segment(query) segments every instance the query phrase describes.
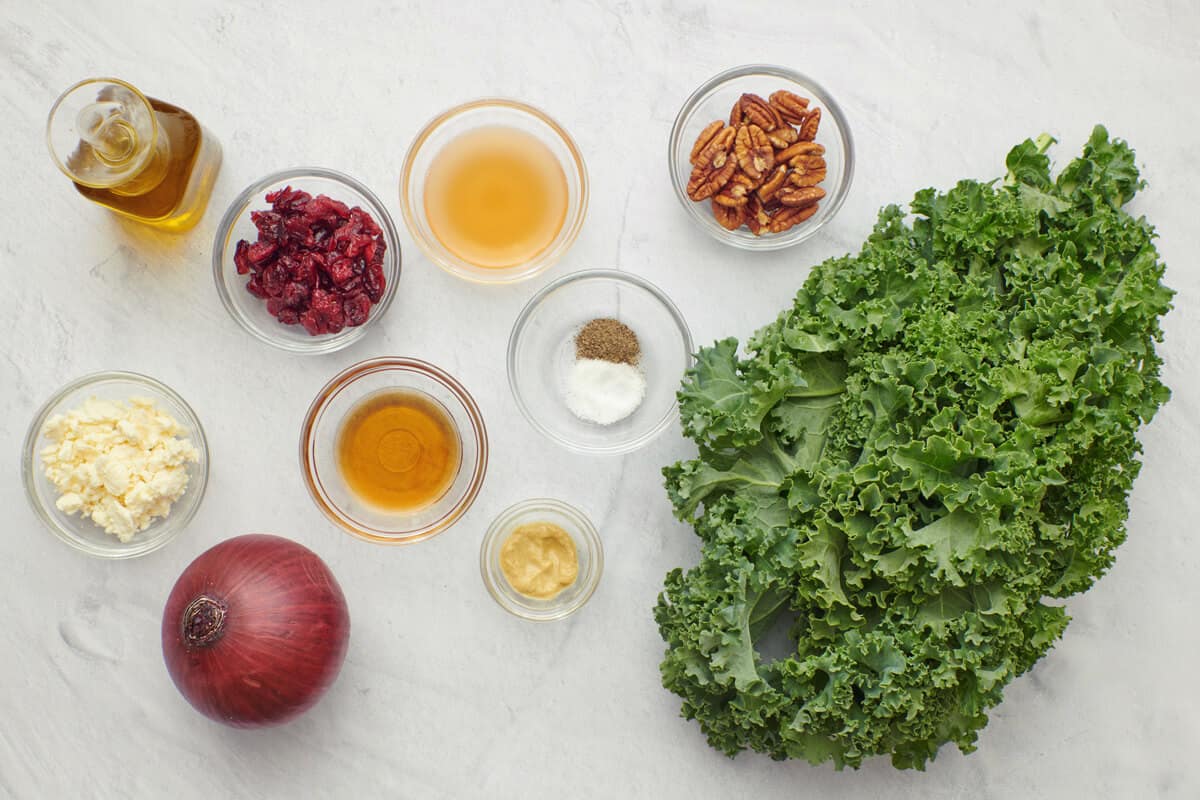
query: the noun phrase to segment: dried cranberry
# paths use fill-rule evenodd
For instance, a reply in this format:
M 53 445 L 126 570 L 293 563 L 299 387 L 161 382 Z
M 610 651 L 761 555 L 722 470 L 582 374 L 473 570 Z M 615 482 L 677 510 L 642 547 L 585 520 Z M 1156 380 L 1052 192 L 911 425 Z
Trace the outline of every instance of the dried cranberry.
M 350 219 L 368 236 L 380 236 L 381 230 L 375 221 L 371 218 L 369 214 L 360 208 L 356 207 L 349 212 Z
M 284 287 L 289 281 L 290 276 L 287 264 L 283 259 L 279 259 L 259 272 L 260 282 L 265 292 L 272 297 L 276 297 L 282 294 Z
M 299 314 L 299 321 L 310 335 L 315 336 L 325 334 L 330 332 L 323 315 L 312 309 Z
M 340 300 L 334 294 L 317 289 L 313 292 L 310 308 L 300 315 L 301 322 L 311 334 L 316 330 L 322 333 L 336 333 L 344 328 L 344 314 Z
M 305 283 L 311 286 L 316 284 L 318 271 L 324 268 L 323 258 L 318 254 L 304 253 L 293 262 L 290 275 L 293 281 Z
M 314 196 L 288 186 L 265 195 L 272 208 L 250 212 L 258 233 L 257 242 L 238 241 L 233 255 L 238 274 L 251 275 L 246 285 L 250 293 L 267 300 L 267 310 L 283 324 L 300 324 L 312 335 L 335 333 L 346 327 L 366 323 L 372 306 L 382 298 L 386 285 L 383 264 L 386 245 L 380 228 L 368 212 L 323 195 Z
M 368 268 L 364 276 L 364 284 L 367 295 L 373 303 L 379 302 L 383 294 L 386 287 L 386 282 L 382 267 L 381 265 L 373 263 L 368 266 Z
M 258 275 L 254 275 L 249 280 L 247 284 L 247 290 L 252 294 L 260 298 L 266 298 L 267 294 L 262 287 Z
M 279 213 L 272 211 L 253 211 L 250 218 L 258 230 L 260 241 L 273 242 L 277 241 L 285 236 L 282 217 Z
M 348 217 L 351 210 L 343 203 L 320 194 L 310 202 L 305 210 L 305 216 L 312 220 L 327 220 L 331 221 Z
M 289 212 L 302 213 L 305 208 L 312 198 L 310 194 L 301 190 L 294 190 L 289 186 L 280 190 L 267 194 L 265 200 L 271 203 L 275 212 Z
M 250 248 L 249 242 L 245 240 L 240 240 L 235 247 L 234 257 L 234 261 L 237 273 L 242 275 L 249 274 L 253 269 L 247 254 Z
M 254 264 L 262 264 L 275 255 L 278 248 L 277 244 L 273 242 L 268 242 L 260 241 L 250 245 L 246 253 L 249 260 Z
M 365 294 L 360 293 L 348 296 L 343 301 L 343 309 L 346 325 L 351 326 L 361 325 L 367 321 L 372 302 Z
M 298 282 L 290 282 L 284 288 L 280 296 L 280 299 L 285 307 L 293 309 L 297 309 L 304 308 L 308 302 L 310 297 L 310 289 L 305 285 Z
M 310 225 L 306 219 L 302 216 L 292 216 L 286 218 L 283 224 L 288 238 L 296 240 L 296 244 L 309 248 L 315 246 L 316 242 Z
M 328 265 L 328 274 L 335 285 L 341 286 L 355 276 L 354 263 L 350 258 L 343 257 L 335 260 Z

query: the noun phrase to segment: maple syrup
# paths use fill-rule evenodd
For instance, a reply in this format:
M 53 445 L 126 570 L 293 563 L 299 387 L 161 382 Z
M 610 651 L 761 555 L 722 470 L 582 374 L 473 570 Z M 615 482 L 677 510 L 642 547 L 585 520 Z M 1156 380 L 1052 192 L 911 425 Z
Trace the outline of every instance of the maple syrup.
M 442 497 L 454 482 L 461 464 L 461 445 L 457 429 L 445 408 L 422 392 L 400 389 L 386 389 L 368 396 L 348 412 L 338 433 L 336 447 L 339 470 L 349 489 L 362 501 L 385 511 L 408 513 L 427 507 Z
M 568 184 L 562 165 L 548 146 L 531 133 L 507 126 L 489 126 L 465 132 L 446 144 L 434 158 L 425 177 L 424 202 L 426 217 L 435 236 L 453 255 L 481 268 L 505 268 L 525 264 L 550 247 L 563 227 L 568 209 Z
M 220 144 L 189 112 L 166 102 L 145 96 L 126 82 L 108 78 L 83 81 L 62 94 L 51 111 L 47 126 L 47 139 L 54 159 L 83 196 L 119 214 L 167 230 L 182 231 L 193 227 L 204 214 L 221 162 Z

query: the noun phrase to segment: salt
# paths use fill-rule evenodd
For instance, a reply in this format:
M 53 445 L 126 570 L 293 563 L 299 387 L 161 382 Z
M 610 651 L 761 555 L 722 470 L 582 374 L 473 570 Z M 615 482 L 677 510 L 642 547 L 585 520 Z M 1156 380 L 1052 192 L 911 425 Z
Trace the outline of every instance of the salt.
M 647 386 L 645 378 L 638 368 L 626 363 L 617 363 L 605 360 L 584 358 L 575 360 L 567 374 L 565 394 L 567 405 L 571 412 L 582 420 L 608 426 L 627 417 L 638 408 L 644 398 Z

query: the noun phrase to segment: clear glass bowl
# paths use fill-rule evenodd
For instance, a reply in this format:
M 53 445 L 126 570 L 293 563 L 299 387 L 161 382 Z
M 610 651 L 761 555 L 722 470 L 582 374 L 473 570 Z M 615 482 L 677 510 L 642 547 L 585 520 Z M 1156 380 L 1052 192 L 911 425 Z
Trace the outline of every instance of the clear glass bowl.
M 310 354 L 335 352 L 359 340 L 387 311 L 395 296 L 401 269 L 400 242 L 394 223 L 380 200 L 365 186 L 349 176 L 332 170 L 313 167 L 301 167 L 271 174 L 250 185 L 235 198 L 219 224 L 213 248 L 213 267 L 216 286 L 222 302 L 234 320 L 257 339 L 290 352 Z M 233 258 L 237 242 L 241 240 L 256 241 L 258 233 L 250 218 L 250 212 L 269 208 L 264 195 L 287 186 L 306 191 L 313 195 L 324 194 L 352 207 L 359 206 L 369 213 L 380 227 L 387 246 L 383 265 L 386 283 L 385 291 L 379 302 L 371 307 L 369 317 L 363 325 L 345 328 L 338 333 L 312 336 L 299 324 L 289 325 L 281 323 L 267 311 L 266 301 L 251 294 L 245 287 L 249 277 L 237 273 Z
M 595 527 L 581 511 L 563 502 L 547 498 L 535 498 L 518 503 L 503 511 L 491 524 L 481 544 L 480 565 L 483 582 L 496 602 L 507 611 L 526 620 L 544 622 L 565 618 L 583 606 L 595 591 L 603 570 L 603 547 Z M 570 535 L 575 545 L 579 566 L 577 580 L 553 598 L 543 600 L 522 595 L 510 585 L 500 566 L 500 550 L 508 534 L 518 526 L 533 522 L 548 522 L 558 525 Z
M 513 283 L 528 279 L 548 269 L 569 249 L 577 237 L 586 215 L 588 200 L 588 180 L 584 161 L 574 141 L 562 126 L 543 112 L 526 104 L 506 99 L 484 98 L 451 108 L 428 123 L 417 136 L 406 155 L 400 182 L 400 202 L 405 223 L 419 246 L 434 263 L 451 274 L 471 281 L 490 284 Z M 442 244 L 433 232 L 425 214 L 424 190 L 425 177 L 433 160 L 447 143 L 466 132 L 480 128 L 494 126 L 511 127 L 533 135 L 548 147 L 559 161 L 567 180 L 568 206 L 563 226 L 554 241 L 534 259 L 519 265 L 503 268 L 481 267 L 459 258 Z
M 807 240 L 834 217 L 843 204 L 852 180 L 854 165 L 853 141 L 843 113 L 830 94 L 815 81 L 796 71 L 778 66 L 757 64 L 737 67 L 718 74 L 701 85 L 685 102 L 673 125 L 669 147 L 669 168 L 675 193 L 691 218 L 710 235 L 722 242 L 746 250 L 770 251 L 786 248 Z M 692 146 L 705 126 L 716 120 L 728 120 L 733 103 L 744 93 L 750 92 L 764 97 L 781 88 L 811 99 L 813 106 L 821 108 L 822 116 L 815 141 L 826 148 L 827 178 L 820 185 L 827 193 L 814 216 L 783 233 L 755 235 L 744 226 L 733 232 L 723 227 L 714 218 L 709 201 L 695 202 L 688 197 L 686 189 L 692 166 L 689 159 Z
M 27 496 L 35 513 L 54 534 L 74 548 L 96 557 L 118 559 L 138 557 L 163 547 L 180 533 L 195 515 L 204 496 L 208 477 L 209 456 L 205 433 L 197 416 L 181 396 L 164 384 L 152 378 L 132 372 L 110 371 L 86 375 L 61 388 L 39 409 L 28 430 L 22 451 L 22 476 Z M 145 530 L 138 533 L 128 542 L 123 542 L 80 514 L 69 515 L 56 508 L 58 492 L 45 476 L 40 457 L 41 450 L 48 443 L 42 434 L 44 426 L 51 416 L 75 409 L 92 396 L 102 400 L 126 401 L 133 397 L 148 397 L 178 421 L 199 453 L 199 462 L 187 465 L 189 482 L 186 491 L 172 506 L 169 515 L 156 520 Z
M 509 337 L 507 363 L 509 385 L 519 408 L 536 430 L 571 451 L 618 455 L 642 447 L 668 426 L 674 417 L 677 390 L 684 373 L 692 362 L 693 344 L 688 327 L 677 307 L 656 286 L 633 274 L 609 270 L 594 270 L 572 273 L 554 281 L 537 293 L 519 314 Z M 564 378 L 575 359 L 574 336 L 586 323 L 597 318 L 616 318 L 634 331 L 641 347 L 640 367 L 648 384 L 642 404 L 628 417 L 608 426 L 582 421 L 569 410 L 564 397 Z
M 466 512 L 476 498 L 484 480 L 488 459 L 488 441 L 483 418 L 472 396 L 456 379 L 436 366 L 416 359 L 389 357 L 364 361 L 353 365 L 332 379 L 317 395 L 304 420 L 300 442 L 301 469 L 306 486 L 316 505 L 330 520 L 348 532 L 368 541 L 385 544 L 409 544 L 427 539 L 449 528 Z M 444 409 L 458 435 L 461 455 L 459 469 L 450 487 L 436 501 L 421 509 L 405 513 L 382 510 L 360 499 L 349 487 L 338 469 L 336 445 L 343 420 L 364 398 L 387 389 L 403 389 L 419 392 Z

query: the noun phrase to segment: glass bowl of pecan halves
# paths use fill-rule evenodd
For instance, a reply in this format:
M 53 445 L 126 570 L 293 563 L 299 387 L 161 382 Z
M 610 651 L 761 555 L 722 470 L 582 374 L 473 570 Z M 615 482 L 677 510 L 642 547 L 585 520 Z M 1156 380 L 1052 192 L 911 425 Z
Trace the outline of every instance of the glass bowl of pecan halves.
M 821 86 L 799 72 L 772 65 L 747 65 L 724 71 L 704 83 L 688 99 L 675 120 L 670 139 L 669 163 L 674 189 L 690 216 L 713 237 L 734 246 L 752 250 L 778 250 L 808 239 L 838 212 L 850 186 L 854 165 L 853 142 L 842 111 Z

